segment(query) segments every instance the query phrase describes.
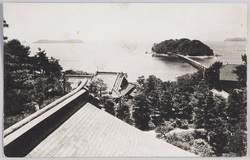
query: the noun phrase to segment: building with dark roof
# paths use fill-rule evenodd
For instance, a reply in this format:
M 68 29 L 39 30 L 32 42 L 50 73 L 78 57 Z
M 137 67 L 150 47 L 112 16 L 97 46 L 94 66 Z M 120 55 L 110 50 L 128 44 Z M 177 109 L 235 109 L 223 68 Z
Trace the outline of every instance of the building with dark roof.
M 229 90 L 233 88 L 236 88 L 239 84 L 239 82 L 237 74 L 233 72 L 235 71 L 237 66 L 240 66 L 236 64 L 228 64 L 224 66 L 220 69 L 220 73 L 219 77 L 220 83 L 222 86 L 224 90 Z
M 119 98 L 119 97 L 127 95 L 132 92 L 132 91 L 135 87 L 135 85 L 131 83 L 128 82 L 127 78 L 127 74 L 122 72 L 103 72 L 97 71 L 92 80 L 93 81 L 94 81 L 98 79 L 104 80 L 102 81 L 107 85 L 107 89 L 104 93 L 104 94 L 108 94 L 112 97 L 115 98 Z

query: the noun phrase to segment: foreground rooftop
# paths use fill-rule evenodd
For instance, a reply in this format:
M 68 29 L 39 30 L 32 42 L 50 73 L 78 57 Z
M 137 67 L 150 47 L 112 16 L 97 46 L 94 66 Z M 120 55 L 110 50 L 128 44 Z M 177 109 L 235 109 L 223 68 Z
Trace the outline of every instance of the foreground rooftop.
M 196 155 L 188 152 L 181 149 L 145 133 L 142 131 L 122 121 L 106 112 L 99 109 L 89 103 L 87 103 L 39 144 L 25 157 L 191 157 L 195 157 Z

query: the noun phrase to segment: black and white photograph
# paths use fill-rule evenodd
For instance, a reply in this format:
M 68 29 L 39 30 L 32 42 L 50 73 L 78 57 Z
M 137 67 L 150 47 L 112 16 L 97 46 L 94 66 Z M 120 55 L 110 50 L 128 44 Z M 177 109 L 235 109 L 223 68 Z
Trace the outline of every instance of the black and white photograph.
M 20 157 L 25 158 L 94 158 L 183 157 L 247 157 L 247 51 L 248 3 L 110 3 L 84 3 L 3 3 L 3 10 L 2 28 L 3 35 L 2 39 L 3 93 L 3 121 L 2 127 L 3 157 L 8 158 Z

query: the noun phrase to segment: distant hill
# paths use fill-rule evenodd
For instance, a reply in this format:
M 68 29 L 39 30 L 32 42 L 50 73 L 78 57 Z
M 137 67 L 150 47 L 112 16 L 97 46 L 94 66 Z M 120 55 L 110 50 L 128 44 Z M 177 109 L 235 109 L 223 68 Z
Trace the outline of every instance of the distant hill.
M 229 38 L 227 39 L 223 40 L 225 41 L 247 41 L 247 39 L 245 38 Z
M 42 39 L 44 40 L 39 40 L 33 43 L 85 43 L 81 40 L 77 39 L 61 40 L 50 40 Z
M 163 41 L 158 44 L 154 44 L 153 48 L 152 46 L 152 51 L 157 53 L 160 54 L 167 54 L 171 55 L 176 54 L 186 55 L 193 56 L 210 56 L 214 55 L 213 50 L 209 48 L 209 47 L 198 40 L 190 40 L 186 38 L 181 38 L 183 39 L 177 39 L 173 40 L 173 39 Z

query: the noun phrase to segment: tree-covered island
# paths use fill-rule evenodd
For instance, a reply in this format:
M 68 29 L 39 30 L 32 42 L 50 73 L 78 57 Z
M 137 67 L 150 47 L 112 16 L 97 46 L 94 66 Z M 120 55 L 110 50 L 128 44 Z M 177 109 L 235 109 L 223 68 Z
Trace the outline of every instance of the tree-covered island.
M 198 40 L 192 40 L 185 38 L 181 38 L 183 39 L 177 39 L 173 40 L 173 39 L 163 41 L 157 44 L 157 43 L 154 44 L 152 48 L 152 51 L 158 54 L 164 54 L 173 55 L 177 54 L 193 56 L 213 56 L 214 54 L 212 49 L 211 49 L 206 45 L 200 41 Z

